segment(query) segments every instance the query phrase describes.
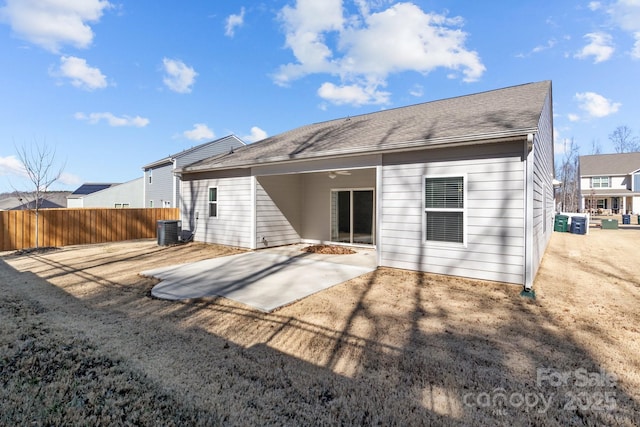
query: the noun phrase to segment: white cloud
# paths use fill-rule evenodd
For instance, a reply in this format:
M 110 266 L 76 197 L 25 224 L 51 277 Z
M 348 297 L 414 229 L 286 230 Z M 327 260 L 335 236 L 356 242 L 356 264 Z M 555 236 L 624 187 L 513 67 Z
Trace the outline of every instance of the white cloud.
M 107 0 L 6 0 L 6 4 L 0 11 L 0 18 L 8 22 L 16 35 L 52 52 L 57 53 L 63 45 L 71 45 L 77 48 L 86 48 L 91 44 L 94 34 L 88 23 L 98 22 L 104 11 L 112 6 Z
M 613 3 L 612 3 L 607 11 L 610 15 L 615 23 L 623 30 L 631 34 L 634 39 L 634 44 L 630 52 L 631 57 L 635 59 L 640 59 L 640 1 L 636 0 L 619 0 Z
M 212 140 L 215 136 L 214 132 L 205 124 L 197 123 L 192 130 L 184 131 L 183 134 L 187 139 L 192 140 L 198 141 L 207 139 Z
M 244 23 L 245 8 L 242 7 L 239 15 L 233 14 L 227 17 L 225 31 L 225 35 L 232 38 L 235 34 L 235 29 L 242 26 Z
M 603 32 L 597 32 L 595 33 L 590 33 L 585 35 L 584 38 L 589 40 L 589 43 L 579 52 L 575 56 L 576 58 L 585 59 L 589 57 L 594 57 L 594 63 L 599 63 L 610 59 L 615 49 L 614 49 L 611 35 Z
M 91 124 L 96 124 L 103 120 L 113 127 L 145 127 L 150 123 L 150 119 L 137 116 L 133 117 L 125 115 L 118 117 L 109 112 L 92 113 L 88 114 L 78 112 L 73 116 L 78 120 L 84 120 Z
M 342 47 L 347 49 L 346 59 L 342 64 L 343 70 L 355 69 L 357 73 L 371 74 L 383 78 L 391 73 L 411 70 L 426 73 L 440 67 L 462 71 L 464 81 L 476 81 L 485 70 L 476 52 L 469 51 L 464 48 L 466 34 L 459 29 L 461 22 L 461 18 L 448 18 L 443 15 L 425 13 L 415 5 L 408 3 L 399 3 L 384 11 L 370 15 L 365 20 L 366 28 L 348 28 L 341 38 Z
M 168 88 L 177 93 L 190 93 L 192 89 L 191 87 L 195 82 L 195 77 L 198 75 L 193 68 L 188 66 L 183 61 L 165 58 L 163 60 L 164 70 L 166 74 L 163 81 Z
M 571 122 L 575 122 L 580 120 L 580 116 L 574 113 L 570 113 L 568 114 L 568 118 Z
M 533 48 L 532 53 L 537 53 L 553 48 L 557 43 L 558 42 L 554 39 L 549 39 L 551 40 L 548 40 L 546 45 L 540 45 Z
M 631 52 L 631 54 L 632 58 L 636 59 L 640 59 L 640 32 L 638 32 L 634 34 L 635 40 L 634 46 Z
M 92 90 L 104 88 L 107 86 L 107 82 L 106 78 L 99 69 L 88 65 L 85 59 L 69 56 L 62 56 L 60 59 L 60 67 L 51 73 L 52 75 L 67 78 L 71 80 L 71 84 L 76 87 L 87 90 Z
M 5 157 L 0 156 L 0 176 L 7 175 L 13 175 L 26 176 L 26 172 L 23 165 L 17 157 L 13 155 Z
M 286 34 L 286 45 L 296 58 L 296 62 L 282 65 L 274 78 L 277 84 L 286 85 L 294 80 L 310 74 L 324 73 L 339 76 L 341 84 L 325 83 L 317 92 L 326 95 L 329 102 L 342 103 L 368 104 L 388 102 L 389 93 L 378 91 L 378 86 L 384 87 L 389 74 L 414 71 L 426 74 L 438 68 L 452 69 L 463 80 L 469 82 L 478 80 L 486 70 L 477 53 L 465 48 L 467 34 L 461 30 L 462 19 L 458 17 L 450 18 L 445 15 L 426 13 L 413 3 L 398 3 L 379 12 L 370 13 L 369 8 L 387 3 L 356 1 L 360 8 L 358 15 L 346 16 L 342 0 L 329 0 L 321 2 L 313 0 L 297 0 L 295 7 L 285 6 L 280 15 Z
M 76 175 L 67 172 L 63 172 L 58 180 L 58 181 L 63 184 L 71 186 L 77 186 L 83 183 L 82 179 Z
M 546 44 L 542 45 L 538 45 L 533 48 L 530 52 L 526 53 L 521 53 L 514 55 L 518 58 L 525 58 L 529 57 L 534 54 L 535 54 L 551 49 L 557 45 L 557 40 L 553 39 L 549 39 Z
M 422 97 L 424 93 L 424 88 L 423 86 L 419 84 L 415 84 L 411 89 L 409 92 L 409 94 L 415 97 Z
M 579 108 L 587 113 L 590 117 L 599 118 L 605 117 L 615 113 L 619 110 L 621 104 L 610 100 L 594 92 L 584 92 L 580 93 L 576 93 L 575 98 L 578 102 Z
M 617 24 L 624 30 L 630 32 L 635 32 L 640 31 L 640 1 L 636 0 L 618 0 L 610 5 L 608 12 Z
M 357 84 L 337 86 L 329 82 L 324 82 L 318 90 L 318 96 L 337 105 L 349 104 L 356 106 L 371 104 L 385 104 L 389 103 L 390 93 L 376 90 L 377 85 L 365 86 Z
M 267 132 L 260 128 L 256 126 L 251 127 L 251 134 L 249 135 L 243 136 L 242 139 L 250 143 L 258 141 L 267 138 L 268 135 Z
M 602 5 L 601 2 L 597 1 L 591 1 L 590 3 L 589 1 L 588 8 L 592 11 L 596 11 L 600 9 L 601 9 Z

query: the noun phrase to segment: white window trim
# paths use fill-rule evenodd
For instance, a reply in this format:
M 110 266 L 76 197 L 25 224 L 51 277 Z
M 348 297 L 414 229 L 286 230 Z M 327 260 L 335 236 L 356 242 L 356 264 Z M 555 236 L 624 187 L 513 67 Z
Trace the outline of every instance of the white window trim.
M 467 173 L 461 173 L 457 174 L 435 175 L 422 175 L 422 190 L 421 194 L 422 204 L 422 240 L 423 246 L 446 248 L 466 248 L 468 244 L 468 221 L 467 217 L 468 205 L 468 188 Z M 462 176 L 463 180 L 463 200 L 464 204 L 462 209 L 442 208 L 427 208 L 426 205 L 425 195 L 426 191 L 426 179 L 445 178 L 457 178 Z M 431 241 L 427 239 L 427 233 L 426 216 L 429 211 L 436 212 L 462 212 L 463 216 L 463 243 L 455 242 Z
M 595 177 L 591 177 L 591 188 L 596 188 L 600 189 L 605 188 L 612 188 L 611 183 L 611 178 L 608 176 L 593 176 Z M 602 182 L 605 177 L 607 182 L 607 186 L 602 186 Z M 594 186 L 594 182 L 597 178 L 599 186 Z
M 207 218 L 212 219 L 216 219 L 220 217 L 219 202 L 219 193 L 218 186 L 209 186 L 207 190 Z M 214 202 L 209 200 L 209 196 L 211 188 L 212 189 L 216 189 L 216 201 Z M 216 208 L 216 215 L 211 217 L 210 212 L 210 205 L 215 202 Z
M 329 202 L 329 240 L 332 244 L 341 245 L 345 245 L 374 247 L 377 241 L 376 230 L 376 224 L 378 212 L 377 211 L 377 200 L 376 195 L 377 193 L 375 187 L 347 187 L 345 188 L 330 188 L 329 195 L 330 195 Z M 337 242 L 331 240 L 333 228 L 332 219 L 333 221 L 333 211 L 332 207 L 333 199 L 333 192 L 347 191 L 351 192 L 350 199 L 351 197 L 351 212 L 353 215 L 353 192 L 358 191 L 373 191 L 373 206 L 372 229 L 372 244 L 368 244 Z M 351 242 L 353 239 L 353 219 L 352 217 L 350 226 L 351 230 Z

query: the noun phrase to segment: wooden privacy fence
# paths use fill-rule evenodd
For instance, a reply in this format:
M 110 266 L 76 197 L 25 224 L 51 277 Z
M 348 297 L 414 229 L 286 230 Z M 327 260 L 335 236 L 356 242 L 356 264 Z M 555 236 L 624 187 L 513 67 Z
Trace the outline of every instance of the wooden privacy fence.
M 57 247 L 71 245 L 112 242 L 156 237 L 157 220 L 178 220 L 180 215 L 178 208 L 130 208 L 120 209 L 98 208 L 80 208 L 76 209 L 44 209 L 39 211 L 38 230 L 40 247 Z M 21 211 L 0 211 L 0 251 L 16 250 L 36 247 L 35 211 L 23 210 Z

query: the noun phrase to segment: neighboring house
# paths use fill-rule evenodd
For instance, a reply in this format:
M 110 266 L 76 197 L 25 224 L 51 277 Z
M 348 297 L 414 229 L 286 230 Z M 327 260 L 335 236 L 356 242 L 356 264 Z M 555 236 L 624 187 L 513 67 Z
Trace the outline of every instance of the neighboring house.
M 191 163 L 207 158 L 232 151 L 238 148 L 245 146 L 244 142 L 234 135 L 230 135 L 219 139 L 199 145 L 143 166 L 144 174 L 144 207 L 179 207 L 180 198 L 180 178 L 174 175 L 175 170 Z
M 177 169 L 181 177 L 184 202 L 181 211 L 183 228 L 195 231 L 195 240 L 253 249 L 297 243 L 322 243 L 364 245 L 377 248 L 377 265 L 520 284 L 530 288 L 553 230 L 553 157 L 552 86 L 550 80 L 308 125 L 266 139 L 236 150 Z
M 124 208 L 141 208 L 145 207 L 144 203 L 143 186 L 143 176 L 136 179 L 120 184 L 110 186 L 101 190 L 93 192 L 82 197 L 82 207 Z
M 632 153 L 607 154 L 580 156 L 579 162 L 581 209 L 596 213 L 640 213 L 640 151 Z
M 84 207 L 84 198 L 89 195 L 96 192 L 104 190 L 119 184 L 120 183 L 85 183 L 78 188 L 67 196 L 67 208 L 73 208 Z
M 34 209 L 34 193 L 32 192 L 21 193 L 17 192 L 1 194 L 0 197 L 0 210 L 19 210 Z M 72 193 L 68 191 L 48 191 L 42 194 L 40 208 L 44 209 L 57 208 L 62 208 L 66 207 L 67 200 L 67 196 Z

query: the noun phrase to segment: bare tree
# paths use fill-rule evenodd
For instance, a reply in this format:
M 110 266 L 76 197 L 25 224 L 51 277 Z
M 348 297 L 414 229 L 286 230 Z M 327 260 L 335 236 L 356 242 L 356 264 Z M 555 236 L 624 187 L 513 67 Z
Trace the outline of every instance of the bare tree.
M 26 201 L 26 207 L 35 213 L 35 238 L 36 248 L 39 248 L 39 213 L 45 196 L 52 184 L 59 179 L 62 174 L 64 168 L 64 164 L 58 168 L 54 167 L 56 151 L 44 143 L 42 144 L 35 142 L 28 146 L 24 145 L 16 148 L 19 161 L 21 162 L 25 173 L 33 189 L 28 192 L 23 192 L 16 190 L 19 194 L 22 200 Z
M 556 176 L 559 176 L 562 182 L 559 192 L 559 196 L 562 207 L 562 211 L 569 212 L 577 212 L 579 208 L 580 195 L 579 184 L 579 173 L 578 169 L 579 155 L 579 148 L 573 139 L 564 141 L 564 153 L 563 160 L 556 173 Z
M 591 154 L 594 155 L 598 155 L 602 153 L 602 148 L 599 140 L 595 139 L 593 139 L 591 143 Z
M 623 153 L 640 151 L 640 142 L 637 137 L 633 136 L 630 128 L 625 125 L 621 125 L 616 128 L 609 136 L 610 141 L 613 143 L 616 153 Z

